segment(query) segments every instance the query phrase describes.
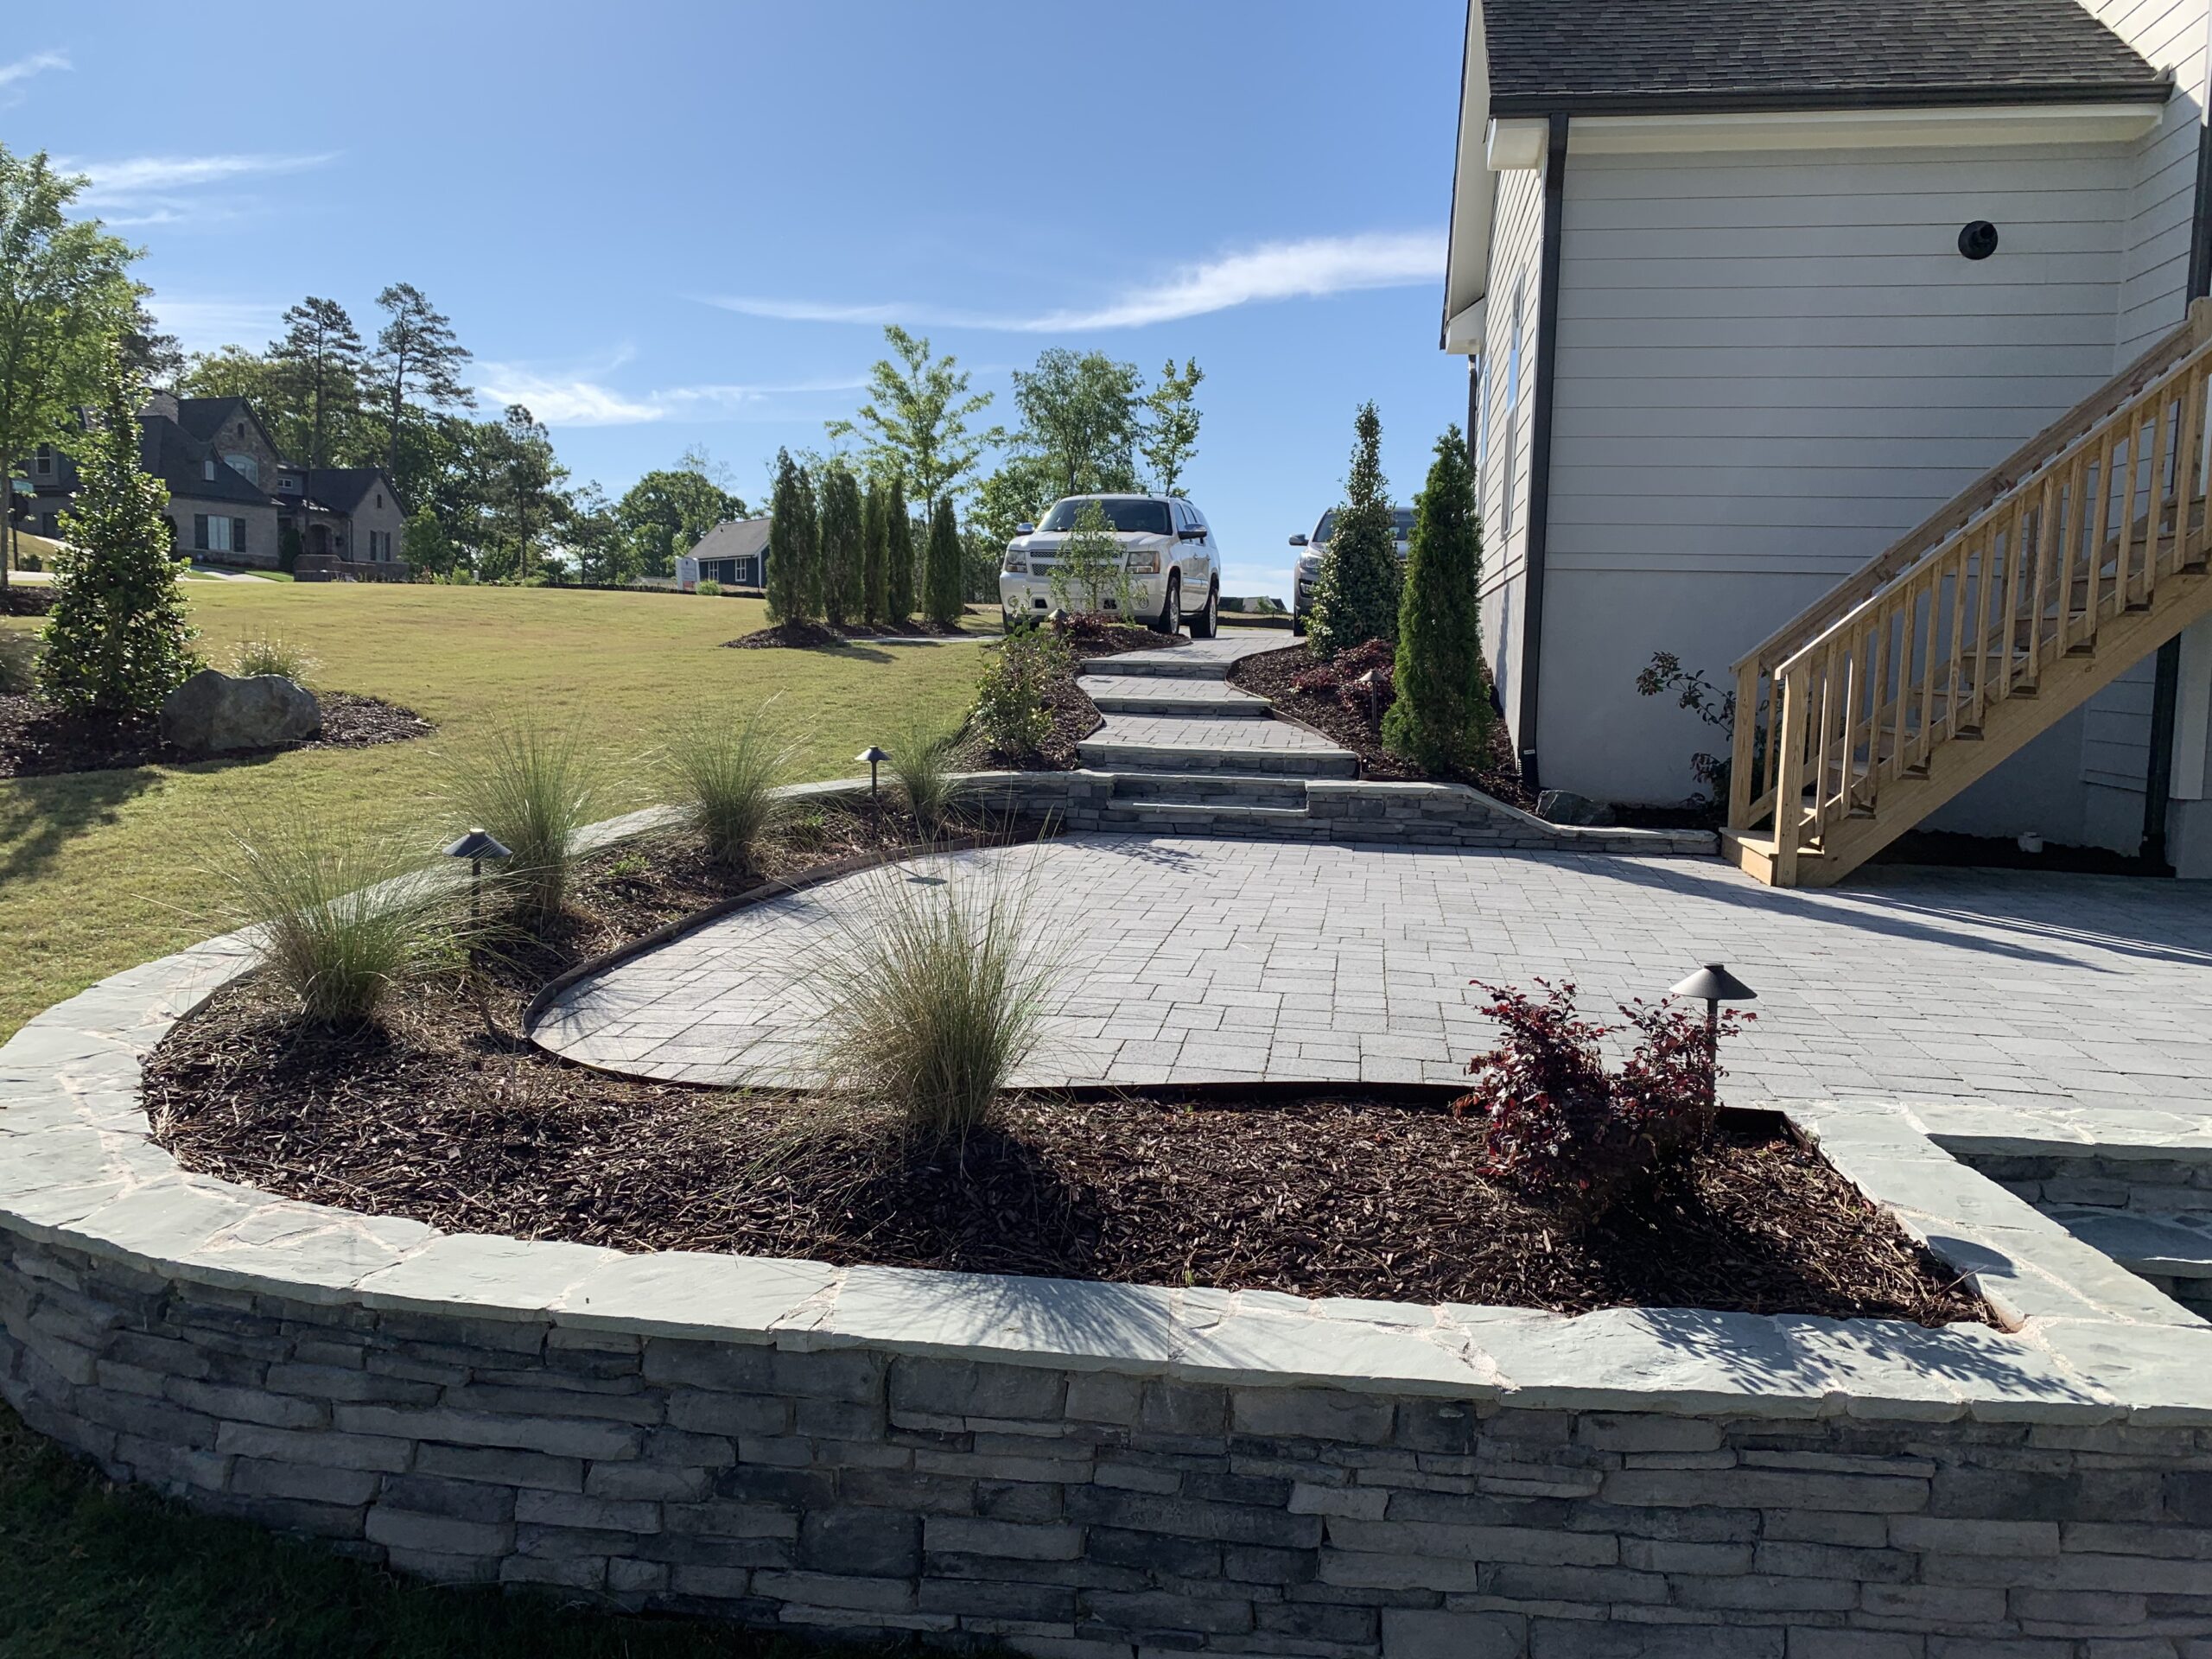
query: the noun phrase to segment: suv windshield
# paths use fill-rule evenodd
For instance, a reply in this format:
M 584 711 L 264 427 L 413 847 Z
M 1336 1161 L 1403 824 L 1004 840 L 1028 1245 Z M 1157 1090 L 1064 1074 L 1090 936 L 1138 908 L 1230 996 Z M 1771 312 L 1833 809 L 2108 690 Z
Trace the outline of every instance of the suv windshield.
M 1111 527 L 1117 531 L 1164 536 L 1170 533 L 1168 506 L 1164 502 L 1136 499 L 1067 498 L 1056 504 L 1039 528 L 1043 531 L 1063 532 L 1073 530 L 1082 509 L 1095 501 L 1102 506 Z
M 1400 542 L 1409 542 L 1414 521 L 1414 513 L 1411 509 L 1394 508 L 1394 540 Z M 1337 516 L 1335 509 L 1325 512 L 1310 539 L 1313 544 L 1325 543 L 1332 538 Z

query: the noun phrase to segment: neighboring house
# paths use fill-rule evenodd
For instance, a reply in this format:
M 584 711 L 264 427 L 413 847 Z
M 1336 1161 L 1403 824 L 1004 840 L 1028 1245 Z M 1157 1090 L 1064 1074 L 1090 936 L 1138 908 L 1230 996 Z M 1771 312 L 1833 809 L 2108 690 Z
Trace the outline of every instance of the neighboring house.
M 2205 461 L 2175 434 L 2201 433 L 2212 328 L 2181 329 L 2212 268 L 2202 171 L 2212 0 L 1472 0 L 1469 10 L 1442 345 L 1471 359 L 1470 422 L 1484 526 L 1483 632 L 1512 734 L 1533 781 L 1604 799 L 1662 804 L 1690 792 L 1689 754 L 1723 744 L 1669 698 L 1639 698 L 1637 672 L 1662 650 L 1743 694 L 1728 847 L 1746 869 L 1782 881 L 1834 880 L 1906 829 L 1929 827 L 2162 854 L 2185 874 L 2212 875 L 2212 577 L 2201 576 Z M 2158 362 L 2122 386 L 2105 383 L 2154 346 Z
M 168 514 L 179 550 L 205 563 L 268 569 L 279 567 L 284 527 L 299 531 L 301 560 L 296 573 L 305 579 L 406 579 L 409 571 L 399 556 L 405 517 L 395 489 L 380 467 L 306 470 L 286 464 L 250 404 L 241 397 L 182 398 L 157 391 L 140 415 L 142 465 L 169 489 Z M 26 520 L 39 534 L 54 536 L 78 486 L 76 465 L 64 450 L 42 446 L 22 469 L 33 486 Z
M 721 521 L 703 536 L 690 554 L 677 558 L 676 585 L 683 591 L 693 591 L 701 580 L 713 580 L 725 588 L 762 588 L 765 584 L 765 569 L 771 518 Z

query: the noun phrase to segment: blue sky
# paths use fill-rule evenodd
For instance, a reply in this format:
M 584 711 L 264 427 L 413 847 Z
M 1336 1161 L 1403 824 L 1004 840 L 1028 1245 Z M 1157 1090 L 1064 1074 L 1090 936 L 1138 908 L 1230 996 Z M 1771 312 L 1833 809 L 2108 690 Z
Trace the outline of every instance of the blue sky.
M 522 400 L 550 424 L 564 461 L 613 492 L 697 443 L 727 463 L 751 500 L 779 444 L 823 446 L 823 421 L 849 411 L 891 318 L 956 353 L 1010 423 L 1009 373 L 1050 345 L 1103 349 L 1155 375 L 1166 357 L 1200 360 L 1205 431 L 1187 487 L 1224 537 L 1231 591 L 1285 591 L 1289 535 L 1337 499 L 1358 401 L 1377 400 L 1391 480 L 1409 499 L 1438 433 L 1465 411 L 1465 363 L 1435 349 L 1464 8 L 1451 0 L 1313 3 L 828 0 L 787 3 L 264 5 L 239 1 L 190 20 L 173 6 L 86 4 L 28 12 L 0 49 L 0 143 L 51 151 L 96 181 L 87 207 L 143 245 L 156 311 L 190 348 L 267 342 L 283 307 L 308 292 L 339 299 L 368 333 L 382 284 L 411 280 L 454 318 L 486 401 Z

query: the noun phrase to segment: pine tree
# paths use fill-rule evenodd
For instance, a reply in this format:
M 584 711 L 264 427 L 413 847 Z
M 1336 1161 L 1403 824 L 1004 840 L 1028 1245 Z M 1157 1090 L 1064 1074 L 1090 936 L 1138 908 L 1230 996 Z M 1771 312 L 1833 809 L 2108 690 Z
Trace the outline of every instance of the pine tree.
M 886 508 L 887 620 L 896 626 L 903 626 L 913 613 L 917 605 L 915 561 L 912 522 L 908 514 L 902 477 L 893 476 Z
M 867 490 L 862 508 L 862 620 L 870 627 L 880 626 L 888 618 L 888 588 L 887 584 L 888 532 L 884 492 L 879 483 L 871 481 Z
M 865 602 L 864 544 L 861 502 L 857 481 L 848 467 L 833 462 L 824 472 L 820 492 L 820 535 L 824 617 L 832 627 L 841 628 L 860 619 Z
M 1380 423 L 1372 402 L 1363 406 L 1356 419 L 1356 439 L 1345 502 L 1337 509 L 1333 530 L 1318 580 L 1311 623 L 1312 645 L 1316 653 L 1325 658 L 1376 638 L 1395 643 L 1402 575 L 1395 550 L 1395 517 L 1379 459 Z
M 768 621 L 778 626 L 804 622 L 807 614 L 807 571 L 813 555 L 806 545 L 811 514 L 802 506 L 806 494 L 803 473 L 786 450 L 779 450 L 772 499 L 772 517 L 765 580 Z
M 929 621 L 944 629 L 957 626 L 963 614 L 962 551 L 950 498 L 939 497 L 931 519 L 926 551 L 925 606 Z
M 1395 700 L 1383 720 L 1385 745 L 1432 772 L 1469 766 L 1479 756 L 1490 711 L 1484 692 L 1478 596 L 1480 584 L 1481 539 L 1466 442 L 1455 424 L 1439 441 L 1425 486 L 1417 501 L 1401 607 L 1394 680 Z
M 57 556 L 53 604 L 40 665 L 41 688 L 48 699 L 68 709 L 112 715 L 151 711 L 196 669 L 170 524 L 162 512 L 168 498 L 164 484 L 141 470 L 137 393 L 118 352 L 111 352 L 105 371 L 98 424 L 85 447 L 79 491 L 61 524 L 65 550 Z

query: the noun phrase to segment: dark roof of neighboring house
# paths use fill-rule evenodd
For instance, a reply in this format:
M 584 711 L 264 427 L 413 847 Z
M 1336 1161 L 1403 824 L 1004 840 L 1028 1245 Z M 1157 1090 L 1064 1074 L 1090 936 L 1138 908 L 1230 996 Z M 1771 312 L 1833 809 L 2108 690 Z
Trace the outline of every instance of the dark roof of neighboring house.
M 158 416 L 141 418 L 141 465 L 148 473 L 162 480 L 174 497 L 264 505 L 270 502 L 267 494 L 219 459 L 213 457 L 205 444 L 194 442 L 176 422 Z M 207 461 L 213 458 L 213 478 L 207 476 Z
M 1481 0 L 1488 48 L 1491 114 L 1634 113 L 1664 108 L 1776 110 L 2165 99 L 2171 82 L 2075 0 Z
M 716 559 L 752 556 L 763 553 L 766 548 L 772 520 L 766 518 L 720 522 L 702 537 L 688 556 L 698 559 Z
M 213 442 L 223 430 L 241 418 L 252 421 L 257 429 L 261 424 L 247 400 L 240 397 L 178 398 L 176 421 L 193 438 L 203 442 Z
M 397 497 L 397 493 L 385 478 L 381 467 L 346 468 L 293 469 L 306 480 L 306 493 L 313 504 L 336 513 L 349 514 L 357 510 L 372 486 L 380 482 Z

